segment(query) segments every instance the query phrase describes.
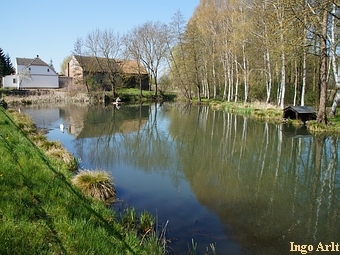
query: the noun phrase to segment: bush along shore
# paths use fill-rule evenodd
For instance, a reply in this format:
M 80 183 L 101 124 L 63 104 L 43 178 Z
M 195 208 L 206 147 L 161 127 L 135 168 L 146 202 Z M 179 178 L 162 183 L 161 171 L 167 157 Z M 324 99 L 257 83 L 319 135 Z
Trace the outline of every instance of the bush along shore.
M 85 194 L 71 181 L 77 170 L 77 163 L 73 156 L 63 148 L 59 142 L 48 141 L 44 135 L 39 133 L 30 118 L 17 112 L 0 107 L 0 204 L 0 254 L 164 254 L 166 251 L 164 233 L 156 229 L 154 224 L 155 220 L 149 213 L 145 212 L 136 217 L 134 211 L 130 208 L 121 214 L 113 211 L 102 201 Z M 111 180 L 104 177 L 104 184 Z M 98 180 L 103 181 L 102 177 Z

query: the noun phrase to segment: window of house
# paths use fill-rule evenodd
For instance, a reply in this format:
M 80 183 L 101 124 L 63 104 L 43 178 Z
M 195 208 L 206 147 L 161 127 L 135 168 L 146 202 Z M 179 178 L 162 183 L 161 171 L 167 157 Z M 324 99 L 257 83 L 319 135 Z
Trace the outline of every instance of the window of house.
M 14 77 L 13 79 L 13 83 L 16 83 L 16 79 Z
M 50 71 L 48 67 L 47 70 L 48 73 Z
M 31 71 L 31 68 L 29 66 L 29 71 Z

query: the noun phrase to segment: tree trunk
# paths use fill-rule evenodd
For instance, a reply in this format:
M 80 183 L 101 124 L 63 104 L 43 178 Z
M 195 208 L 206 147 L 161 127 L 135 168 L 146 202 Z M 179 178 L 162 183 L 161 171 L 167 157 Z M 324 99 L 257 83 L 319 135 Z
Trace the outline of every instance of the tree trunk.
M 140 94 L 140 98 L 144 97 L 143 96 L 142 89 L 142 77 L 140 73 L 138 75 L 139 82 Z
M 158 75 L 154 74 L 154 78 L 155 86 L 154 96 L 157 96 L 158 92 L 158 85 L 157 76 Z
M 213 60 L 212 66 L 213 82 L 213 96 L 214 100 L 216 100 L 217 92 L 216 77 L 215 67 L 214 58 Z
M 242 46 L 243 62 L 244 79 L 244 102 L 245 104 L 248 100 L 248 67 L 246 58 L 245 53 L 245 46 L 243 42 Z
M 306 86 L 307 68 L 307 62 L 306 64 L 307 58 L 307 48 L 308 40 L 307 35 L 308 37 L 307 31 L 308 30 L 304 29 L 303 50 L 303 60 L 302 81 L 301 96 L 301 100 L 300 105 L 303 106 L 305 105 L 305 90 Z M 307 24 L 306 17 L 305 15 L 304 19 L 304 23 Z
M 228 78 L 228 102 L 230 102 L 233 96 L 233 64 L 228 60 L 227 68 Z
M 328 11 L 325 7 L 325 9 L 323 12 L 322 30 L 321 43 L 320 41 L 321 57 L 320 79 L 320 99 L 319 110 L 317 116 L 317 122 L 325 124 L 327 124 L 326 106 L 327 84 L 327 27 Z
M 282 47 L 281 58 L 281 93 L 281 99 L 280 101 L 281 109 L 284 109 L 285 99 L 285 88 L 286 78 L 285 63 L 285 59 L 284 42 L 284 38 L 282 33 L 281 38 Z
M 336 114 L 337 107 L 340 99 L 340 84 L 337 67 L 338 69 L 338 63 L 336 54 L 337 46 L 337 33 L 335 17 L 333 16 L 332 15 L 331 38 L 331 48 L 332 46 L 331 54 L 331 58 L 333 71 L 335 83 L 338 89 L 334 98 L 330 113 L 329 112 L 330 117 L 334 117 Z M 333 9 L 332 13 L 335 14 L 336 12 L 336 7 L 334 3 L 333 5 Z
M 334 99 L 331 109 L 330 114 L 329 112 L 330 117 L 334 117 L 336 114 L 336 110 L 338 105 L 340 101 L 340 88 L 336 93 Z
M 224 79 L 224 83 L 223 96 L 222 100 L 225 101 L 227 97 L 227 76 L 228 78 L 227 73 L 227 69 L 226 65 L 227 59 L 223 59 L 223 56 L 221 60 L 221 61 L 223 69 Z
M 304 106 L 305 102 L 304 103 L 305 96 L 306 80 L 307 67 L 306 62 L 307 55 L 305 46 L 304 44 L 303 55 L 303 65 L 302 69 L 303 67 L 302 74 L 302 80 L 301 97 L 301 101 L 300 105 L 303 106 Z
M 237 103 L 238 99 L 238 89 L 239 83 L 238 68 L 238 64 L 236 58 L 235 59 L 235 70 L 236 76 L 235 91 L 235 103 Z
M 293 105 L 296 106 L 297 96 L 298 79 L 298 72 L 297 61 L 295 60 L 295 74 L 294 89 L 294 101 Z
M 270 102 L 270 98 L 272 86 L 272 78 L 271 71 L 270 54 L 268 48 L 266 51 L 266 55 L 267 69 L 268 75 L 267 92 L 267 96 L 266 103 L 269 103 Z
M 197 89 L 198 104 L 199 103 L 201 103 L 201 89 L 199 75 L 199 69 L 198 71 L 197 61 L 196 61 L 197 59 L 195 55 L 195 81 Z

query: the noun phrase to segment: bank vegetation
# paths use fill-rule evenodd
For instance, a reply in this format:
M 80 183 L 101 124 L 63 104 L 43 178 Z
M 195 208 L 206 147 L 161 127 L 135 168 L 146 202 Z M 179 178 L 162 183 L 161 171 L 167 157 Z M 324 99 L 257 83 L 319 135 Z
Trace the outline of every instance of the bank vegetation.
M 59 142 L 48 141 L 44 135 L 38 132 L 30 118 L 13 110 L 6 111 L 0 106 L 0 195 L 0 254 L 165 254 L 165 248 L 164 234 L 161 238 L 154 224 L 155 220 L 150 214 L 146 213 L 131 217 L 131 209 L 127 208 L 123 213 L 114 212 L 101 201 L 84 194 L 79 188 L 72 184 L 71 180 L 77 170 L 77 163 L 73 156 L 63 148 Z

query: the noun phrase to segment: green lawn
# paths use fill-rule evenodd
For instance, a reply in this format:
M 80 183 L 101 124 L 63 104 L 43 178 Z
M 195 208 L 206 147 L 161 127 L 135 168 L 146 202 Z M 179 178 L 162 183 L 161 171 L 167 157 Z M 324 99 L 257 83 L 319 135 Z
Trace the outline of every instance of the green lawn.
M 34 124 L 21 115 L 10 113 L 0 108 L 0 242 L 0 254 L 163 254 L 164 250 L 160 245 L 156 233 L 143 237 L 139 235 L 135 229 L 128 229 L 121 224 L 114 213 L 101 202 L 85 196 L 76 187 L 71 184 L 72 170 L 74 166 L 74 160 L 70 160 L 67 152 L 62 150 L 59 143 L 46 141 L 34 128 Z

